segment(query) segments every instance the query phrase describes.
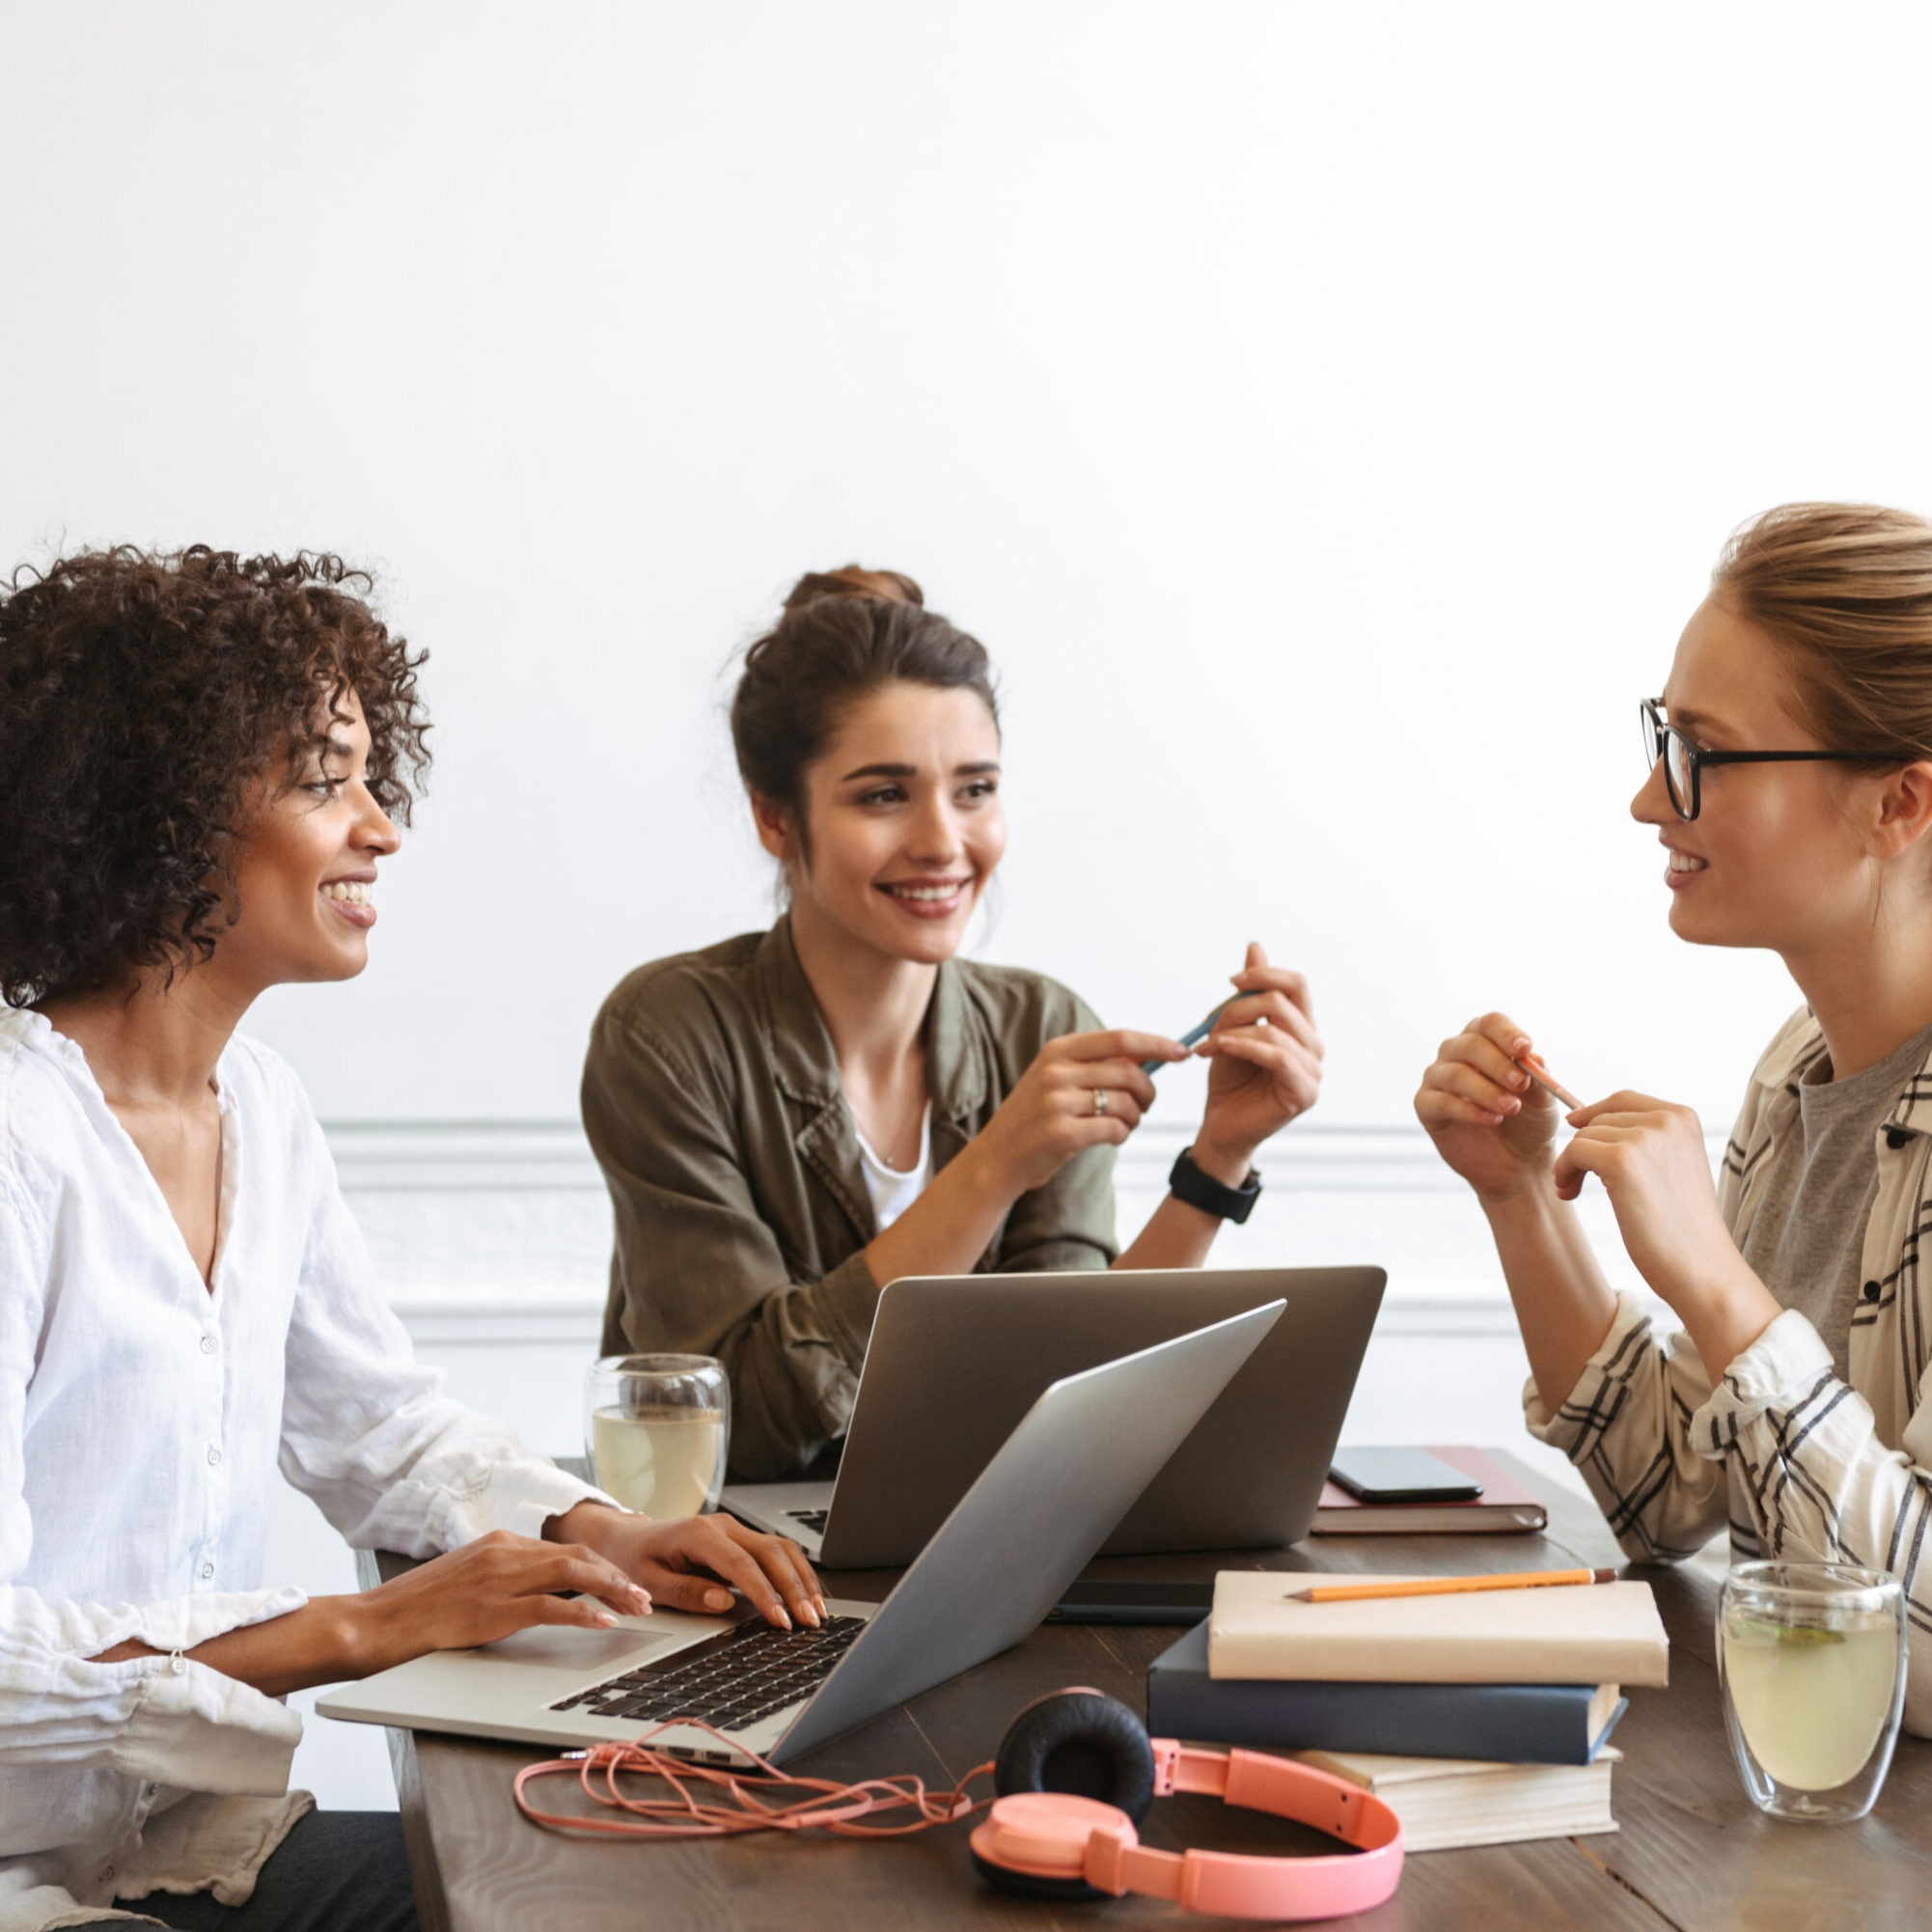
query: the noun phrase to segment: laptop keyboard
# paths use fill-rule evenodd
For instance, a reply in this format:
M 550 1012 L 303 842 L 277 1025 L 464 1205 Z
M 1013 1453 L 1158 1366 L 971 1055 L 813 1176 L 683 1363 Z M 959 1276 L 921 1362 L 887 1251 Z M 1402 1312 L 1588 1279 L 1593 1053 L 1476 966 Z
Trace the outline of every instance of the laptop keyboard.
M 556 1711 L 578 1710 L 587 1715 L 653 1724 L 673 1717 L 702 1719 L 722 1731 L 744 1727 L 808 1697 L 829 1674 L 865 1625 L 865 1618 L 832 1615 L 818 1630 L 801 1626 L 787 1633 L 758 1619 L 593 1686 L 549 1707 Z

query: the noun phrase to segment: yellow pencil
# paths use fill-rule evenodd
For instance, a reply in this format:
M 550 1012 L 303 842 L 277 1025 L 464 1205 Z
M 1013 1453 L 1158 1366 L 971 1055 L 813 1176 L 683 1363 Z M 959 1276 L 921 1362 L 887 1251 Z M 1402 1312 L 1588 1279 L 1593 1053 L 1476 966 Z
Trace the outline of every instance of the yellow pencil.
M 1585 1569 L 1458 1577 L 1314 1587 L 1288 1594 L 1287 1599 L 1313 1603 L 1387 1597 L 1399 1597 L 1560 1586 L 1584 1586 L 1615 1582 L 1617 1572 L 1609 1568 Z

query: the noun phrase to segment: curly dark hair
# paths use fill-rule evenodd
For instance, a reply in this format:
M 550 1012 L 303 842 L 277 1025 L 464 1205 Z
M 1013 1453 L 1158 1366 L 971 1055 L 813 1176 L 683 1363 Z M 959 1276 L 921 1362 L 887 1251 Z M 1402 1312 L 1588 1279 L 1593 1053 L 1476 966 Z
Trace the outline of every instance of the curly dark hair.
M 145 970 L 174 971 L 209 955 L 234 914 L 234 834 L 253 787 L 279 763 L 292 785 L 352 689 L 372 732 L 367 785 L 384 811 L 405 822 L 429 760 L 415 673 L 426 657 L 390 633 L 366 603 L 373 580 L 330 554 L 246 558 L 199 545 L 161 555 L 127 546 L 69 556 L 41 572 L 23 566 L 0 587 L 0 999 L 16 1006 L 118 987 Z

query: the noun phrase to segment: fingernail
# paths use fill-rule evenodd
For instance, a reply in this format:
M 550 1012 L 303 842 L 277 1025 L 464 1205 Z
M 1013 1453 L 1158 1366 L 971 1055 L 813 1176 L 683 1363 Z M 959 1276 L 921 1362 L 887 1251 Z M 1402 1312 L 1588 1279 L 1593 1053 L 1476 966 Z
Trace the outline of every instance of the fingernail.
M 1512 1087 L 1526 1091 L 1531 1084 L 1530 1076 L 1525 1072 L 1517 1071 L 1511 1073 L 1508 1077 L 1509 1083 Z
M 813 1599 L 821 1617 L 828 1615 L 827 1606 L 821 1594 Z
M 1527 1036 L 1519 1036 L 1513 1042 L 1510 1050 L 1512 1055 L 1519 1054 L 1532 1046 L 1532 1040 Z
M 615 1625 L 619 1619 L 614 1614 L 607 1612 L 597 1612 L 595 1621 L 603 1627 L 610 1627 Z
M 793 1628 L 792 1620 L 782 1603 L 773 1605 L 771 1613 L 772 1619 L 788 1631 Z
M 729 1591 L 721 1587 L 708 1589 L 705 1594 L 706 1607 L 719 1610 L 728 1609 L 731 1606 L 732 1598 Z
M 809 1600 L 800 1604 L 800 1615 L 807 1623 L 815 1628 L 820 1625 L 820 1615 Z

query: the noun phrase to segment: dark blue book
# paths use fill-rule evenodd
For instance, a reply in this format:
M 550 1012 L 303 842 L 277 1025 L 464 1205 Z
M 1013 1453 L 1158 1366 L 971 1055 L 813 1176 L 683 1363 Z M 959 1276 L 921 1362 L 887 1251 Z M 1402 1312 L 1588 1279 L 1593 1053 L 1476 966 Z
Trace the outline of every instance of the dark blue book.
M 1202 1621 L 1155 1659 L 1147 1674 L 1147 1729 L 1153 1735 L 1224 1745 L 1576 1765 L 1589 1764 L 1627 1706 L 1616 1687 L 1212 1679 L 1208 1671 L 1208 1625 Z

